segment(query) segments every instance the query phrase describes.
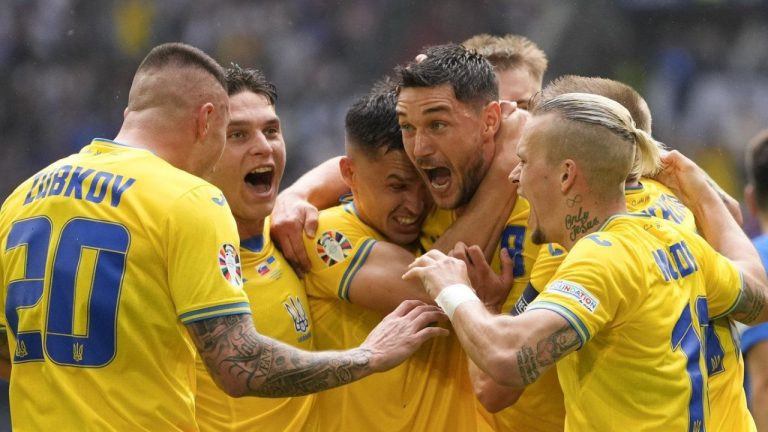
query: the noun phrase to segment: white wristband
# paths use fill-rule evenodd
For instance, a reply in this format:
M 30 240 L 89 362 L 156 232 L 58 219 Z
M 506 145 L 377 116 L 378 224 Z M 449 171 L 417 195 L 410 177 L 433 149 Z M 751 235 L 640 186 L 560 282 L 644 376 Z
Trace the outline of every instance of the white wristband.
M 439 307 L 441 307 L 448 317 L 452 320 L 455 310 L 463 303 L 469 301 L 480 301 L 480 300 L 471 288 L 463 284 L 453 284 L 443 289 L 435 299 L 435 301 Z

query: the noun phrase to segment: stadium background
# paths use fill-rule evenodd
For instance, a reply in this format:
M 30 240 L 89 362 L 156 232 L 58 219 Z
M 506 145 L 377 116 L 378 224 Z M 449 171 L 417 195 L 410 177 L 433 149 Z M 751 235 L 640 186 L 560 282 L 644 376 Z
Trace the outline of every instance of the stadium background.
M 552 0 L 407 0 L 272 0 L 268 1 L 172 0 L 0 0 L 0 196 L 4 197 L 22 180 L 57 158 L 78 150 L 94 136 L 112 138 L 119 128 L 131 78 L 139 62 L 154 44 L 169 41 L 184 41 L 205 50 L 224 65 L 233 62 L 262 69 L 279 88 L 278 112 L 282 119 L 289 154 L 284 186 L 316 163 L 343 152 L 343 117 L 352 100 L 397 64 L 412 58 L 424 45 L 463 40 L 477 33 L 517 33 L 529 37 L 546 52 L 551 63 L 544 82 L 565 73 L 613 78 L 631 84 L 646 97 L 653 113 L 654 137 L 693 156 L 729 192 L 740 200 L 743 178 L 743 150 L 749 138 L 768 125 L 768 11 L 766 0 Z M 0 430 L 7 430 L 7 411 L 0 411 Z M 754 232 L 754 223 L 748 220 L 747 231 Z

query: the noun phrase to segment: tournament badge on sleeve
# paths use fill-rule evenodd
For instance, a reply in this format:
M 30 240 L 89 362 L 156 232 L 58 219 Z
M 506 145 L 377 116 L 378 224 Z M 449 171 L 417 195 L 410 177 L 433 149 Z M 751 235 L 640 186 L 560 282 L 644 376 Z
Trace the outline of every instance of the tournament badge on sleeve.
M 319 256 L 328 266 L 332 266 L 337 263 L 344 260 L 347 256 L 352 248 L 352 246 L 348 239 L 340 232 L 332 231 L 326 231 L 321 235 L 317 241 L 316 249 Z
M 236 248 L 230 244 L 223 244 L 219 252 L 218 257 L 219 266 L 223 276 L 233 287 L 242 287 L 242 273 L 240 261 Z

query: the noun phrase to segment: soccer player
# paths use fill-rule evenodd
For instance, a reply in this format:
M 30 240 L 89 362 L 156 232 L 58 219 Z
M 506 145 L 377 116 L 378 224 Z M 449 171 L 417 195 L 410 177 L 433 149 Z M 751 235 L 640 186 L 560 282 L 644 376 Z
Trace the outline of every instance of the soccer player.
M 706 375 L 700 340 L 709 318 L 729 313 L 747 322 L 768 319 L 763 297 L 768 288 L 756 254 L 743 244 L 748 241 L 713 189 L 700 176 L 677 188 L 684 201 L 694 196 L 713 213 L 702 227 L 709 234 L 715 220 L 728 235 L 712 236 L 714 246 L 732 259 L 722 257 L 701 238 L 669 222 L 646 215 L 625 215 L 624 183 L 633 165 L 636 148 L 642 150 L 644 171 L 651 168 L 654 143 L 647 134 L 635 128 L 629 113 L 619 103 L 600 96 L 579 93 L 561 95 L 538 105 L 517 150 L 522 162 L 511 175 L 531 204 L 531 224 L 536 242 L 556 242 L 570 252 L 553 279 L 525 312 L 515 317 L 489 314 L 468 286 L 464 263 L 433 250 L 416 260 L 406 277 L 418 277 L 449 316 L 468 355 L 498 382 L 523 388 L 556 362 L 566 401 L 566 430 L 617 430 L 625 427 L 673 430 L 703 430 L 707 424 Z M 691 172 L 686 168 L 675 173 L 678 180 Z
M 421 299 L 432 302 L 418 283 L 400 278 L 419 250 L 418 239 L 423 221 L 430 211 L 432 202 L 424 184 L 405 153 L 395 111 L 397 98 L 393 84 L 386 80 L 376 84 L 369 93 L 357 100 L 346 115 L 346 155 L 340 159 L 340 170 L 346 183 L 352 192 L 352 201 L 319 212 L 318 234 L 315 238 L 305 237 L 305 246 L 312 266 L 304 276 L 315 326 L 315 338 L 319 349 L 342 349 L 358 345 L 383 316 L 405 299 Z M 476 406 L 466 367 L 466 359 L 456 339 L 450 336 L 426 345 L 400 367 L 361 382 L 319 394 L 316 406 L 322 430 L 360 430 L 375 427 L 379 430 L 478 430 Z
M 304 286 L 269 238 L 267 218 L 273 206 L 284 170 L 286 158 L 281 122 L 275 111 L 278 90 L 260 71 L 233 66 L 225 71 L 230 105 L 230 120 L 227 129 L 227 142 L 222 155 L 209 179 L 222 190 L 235 218 L 240 239 L 240 257 L 244 289 L 249 298 L 254 324 L 262 334 L 304 350 L 314 350 L 313 335 L 314 329 Z M 300 431 L 314 428 L 310 415 L 314 402 L 315 395 L 287 398 L 232 398 L 217 387 L 202 361 L 198 357 L 195 402 L 196 406 L 195 415 L 201 431 L 251 431 L 258 430 Z
M 487 34 L 480 34 L 465 40 L 462 44 L 466 49 L 474 51 L 482 55 L 493 65 L 498 83 L 500 99 L 516 102 L 518 108 L 528 109 L 530 100 L 541 90 L 544 73 L 547 69 L 548 61 L 545 54 L 535 43 L 520 35 L 509 34 L 502 36 L 494 36 Z
M 155 47 L 141 63 L 133 79 L 121 128 L 114 140 L 96 139 L 77 154 L 58 160 L 19 186 L 0 209 L 0 291 L 5 304 L 1 321 L 6 325 L 13 366 L 11 373 L 11 411 L 14 430 L 52 430 L 82 426 L 95 430 L 195 430 L 193 384 L 195 347 L 219 386 L 231 396 L 253 395 L 279 397 L 310 393 L 346 383 L 395 366 L 417 349 L 423 341 L 446 330 L 426 325 L 441 318 L 436 308 L 415 301 L 403 304 L 373 332 L 361 347 L 344 352 L 310 353 L 282 344 L 257 333 L 253 326 L 247 296 L 243 293 L 237 228 L 221 191 L 198 177 L 209 174 L 223 150 L 230 115 L 223 69 L 201 50 L 175 42 Z
M 752 139 L 746 156 L 747 184 L 745 188 L 745 200 L 750 213 L 758 219 L 763 234 L 753 239 L 753 243 L 761 257 L 764 267 L 768 269 L 768 130 L 764 130 Z M 747 365 L 747 372 L 746 383 L 749 389 L 750 407 L 759 432 L 768 431 L 768 324 L 760 324 L 745 331 L 742 336 L 742 348 Z

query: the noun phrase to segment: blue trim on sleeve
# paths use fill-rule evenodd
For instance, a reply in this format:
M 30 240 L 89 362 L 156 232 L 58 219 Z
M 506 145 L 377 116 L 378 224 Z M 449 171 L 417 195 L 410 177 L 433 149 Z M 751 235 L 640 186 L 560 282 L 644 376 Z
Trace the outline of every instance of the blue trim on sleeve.
M 753 327 L 749 328 L 743 332 L 741 339 L 741 344 L 742 352 L 746 355 L 748 355 L 748 351 L 756 344 L 764 341 L 768 341 L 768 323 L 764 323 Z
M 572 312 L 563 306 L 559 304 L 546 301 L 538 301 L 531 304 L 526 310 L 526 312 L 531 310 L 542 309 L 554 312 L 562 316 L 572 327 L 576 332 L 580 339 L 581 343 L 577 349 L 579 349 L 592 338 L 589 331 L 582 321 Z
M 368 239 L 364 240 L 344 274 L 339 285 L 338 296 L 343 299 L 349 301 L 349 288 L 353 279 L 358 271 L 364 264 L 373 246 L 377 241 L 369 237 Z
M 740 281 L 740 287 L 739 294 L 736 298 L 732 305 L 723 313 L 716 316 L 709 318 L 713 321 L 728 315 L 735 309 L 739 302 L 743 294 L 744 290 L 744 281 L 743 274 L 739 271 Z
M 239 302 L 237 303 L 233 303 L 209 307 L 187 312 L 179 316 L 180 321 L 184 324 L 188 324 L 205 319 L 238 314 L 251 314 L 250 306 L 248 302 Z

